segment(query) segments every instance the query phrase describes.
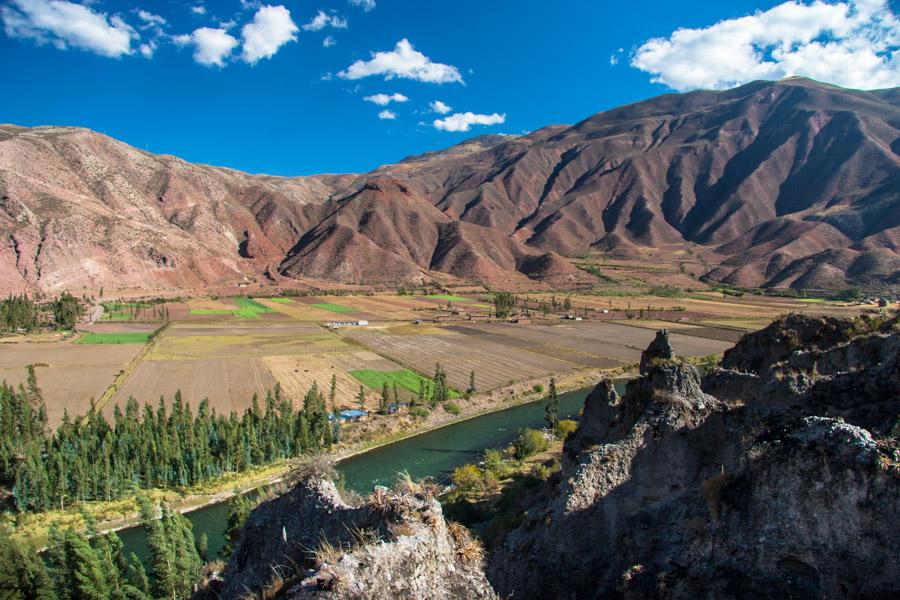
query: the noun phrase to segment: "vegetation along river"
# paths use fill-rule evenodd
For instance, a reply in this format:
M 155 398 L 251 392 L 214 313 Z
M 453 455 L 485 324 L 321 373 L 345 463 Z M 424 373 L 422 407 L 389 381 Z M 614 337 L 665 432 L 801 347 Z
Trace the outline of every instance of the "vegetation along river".
M 414 479 L 430 476 L 440 481 L 448 478 L 451 471 L 457 466 L 479 460 L 484 449 L 504 447 L 512 442 L 521 428 L 527 427 L 538 428 L 544 426 L 545 399 L 482 415 L 386 445 L 351 457 L 337 464 L 337 469 L 344 479 L 346 487 L 361 493 L 370 493 L 375 485 L 391 485 L 399 472 L 408 471 Z M 206 533 L 208 540 L 208 558 L 213 559 L 225 544 L 224 535 L 230 502 L 226 501 L 201 508 L 186 515 L 192 523 L 195 536 Z M 560 418 L 576 418 L 583 406 L 584 400 L 592 388 L 585 388 L 560 395 Z M 126 553 L 134 552 L 144 560 L 147 555 L 146 537 L 142 528 L 133 527 L 119 532 Z M 625 380 L 616 383 L 617 391 L 622 394 Z

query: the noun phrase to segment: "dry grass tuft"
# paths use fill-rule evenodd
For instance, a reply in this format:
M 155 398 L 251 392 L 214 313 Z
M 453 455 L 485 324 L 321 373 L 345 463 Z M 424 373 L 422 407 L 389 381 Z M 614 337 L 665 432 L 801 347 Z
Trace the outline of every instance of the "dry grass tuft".
M 471 564 L 479 564 L 483 561 L 485 554 L 484 549 L 479 540 L 475 539 L 467 528 L 457 522 L 449 522 L 447 526 L 448 533 L 457 549 L 457 554 L 464 563 Z
M 714 520 L 718 521 L 721 513 L 721 492 L 727 486 L 730 481 L 730 475 L 727 474 L 722 466 L 722 472 L 703 481 L 702 486 L 703 493 L 705 498 L 711 515 Z

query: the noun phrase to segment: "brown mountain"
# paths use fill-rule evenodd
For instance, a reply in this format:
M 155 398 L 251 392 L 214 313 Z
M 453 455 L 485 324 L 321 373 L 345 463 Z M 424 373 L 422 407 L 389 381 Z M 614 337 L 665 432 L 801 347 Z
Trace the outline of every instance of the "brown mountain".
M 900 90 L 852 91 L 800 78 L 775 82 L 756 82 L 728 91 L 666 95 L 597 114 L 573 126 L 550 126 L 523 136 L 480 136 L 442 151 L 409 158 L 367 174 L 283 178 L 247 174 L 146 153 L 96 133 L 77 128 L 0 126 L 0 277 L 4 290 L 115 287 L 184 288 L 301 276 L 342 282 L 394 284 L 439 272 L 458 279 L 497 283 L 535 279 L 569 283 L 577 274 L 560 255 L 597 251 L 638 257 L 658 249 L 690 249 L 711 265 L 707 278 L 737 285 L 839 288 L 850 283 L 871 286 L 897 285 L 900 280 Z

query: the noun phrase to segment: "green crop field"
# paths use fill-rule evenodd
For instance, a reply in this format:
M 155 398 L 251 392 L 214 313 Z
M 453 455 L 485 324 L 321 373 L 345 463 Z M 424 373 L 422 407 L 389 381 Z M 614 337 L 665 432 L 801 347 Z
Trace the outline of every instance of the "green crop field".
M 395 382 L 399 386 L 414 393 L 418 394 L 420 387 L 420 382 L 424 381 L 429 387 L 432 383 L 432 380 L 422 376 L 408 369 L 387 371 L 383 370 L 368 369 L 350 370 L 349 374 L 365 386 L 377 391 L 381 391 L 385 382 L 391 389 Z M 454 390 L 450 390 L 450 397 L 456 398 L 461 395 Z
M 432 294 L 425 297 L 429 298 L 449 301 L 452 302 L 473 302 L 473 300 L 468 298 L 462 297 L 457 295 L 447 294 Z
M 235 311 L 228 309 L 220 309 L 200 308 L 190 309 L 190 315 L 229 315 L 234 314 Z
M 92 332 L 79 339 L 76 343 L 81 344 L 143 344 L 147 343 L 154 332 L 134 332 L 112 333 L 98 333 Z
M 241 297 L 236 297 L 232 299 L 239 308 L 234 312 L 235 316 L 246 318 L 258 318 L 260 314 L 266 314 L 276 312 L 271 308 L 263 305 L 251 298 Z
M 272 302 L 283 304 L 293 304 L 294 302 L 290 298 L 280 297 L 273 297 L 268 299 Z
M 325 302 L 326 303 L 317 303 L 310 305 L 314 307 L 336 313 L 350 313 L 357 312 L 356 309 L 349 307 L 337 304 Z

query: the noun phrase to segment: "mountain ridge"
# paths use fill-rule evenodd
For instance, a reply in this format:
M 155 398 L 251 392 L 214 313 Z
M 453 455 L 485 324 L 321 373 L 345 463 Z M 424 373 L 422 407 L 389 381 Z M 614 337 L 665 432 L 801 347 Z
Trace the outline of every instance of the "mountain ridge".
M 551 125 L 520 136 L 489 135 L 472 137 L 446 149 L 410 157 L 367 173 L 280 177 L 190 163 L 172 155 L 154 155 L 84 128 L 0 126 L 0 273 L 7 292 L 28 289 L 201 287 L 301 277 L 345 283 L 391 284 L 419 281 L 436 273 L 454 280 L 495 284 L 529 279 L 523 265 L 545 256 L 532 279 L 565 283 L 585 280 L 559 256 L 599 252 L 638 257 L 666 247 L 695 252 L 710 264 L 705 279 L 747 287 L 801 287 L 835 289 L 849 285 L 896 286 L 900 281 L 900 90 L 853 91 L 798 78 L 775 82 L 754 82 L 729 90 L 667 94 L 598 113 L 572 125 Z M 386 201 L 372 206 L 411 207 L 403 196 L 414 197 L 418 222 L 455 222 L 454 249 L 421 243 L 411 223 L 404 234 L 383 221 L 379 231 L 358 221 L 348 230 L 334 222 L 328 235 L 322 225 L 341 202 L 354 204 L 370 182 L 389 182 Z M 371 257 L 383 253 L 397 276 L 380 278 Z M 297 245 L 319 226 L 316 245 L 298 249 Z M 354 266 L 366 264 L 371 280 L 354 275 Z M 449 262 L 425 260 L 425 255 L 457 257 Z

